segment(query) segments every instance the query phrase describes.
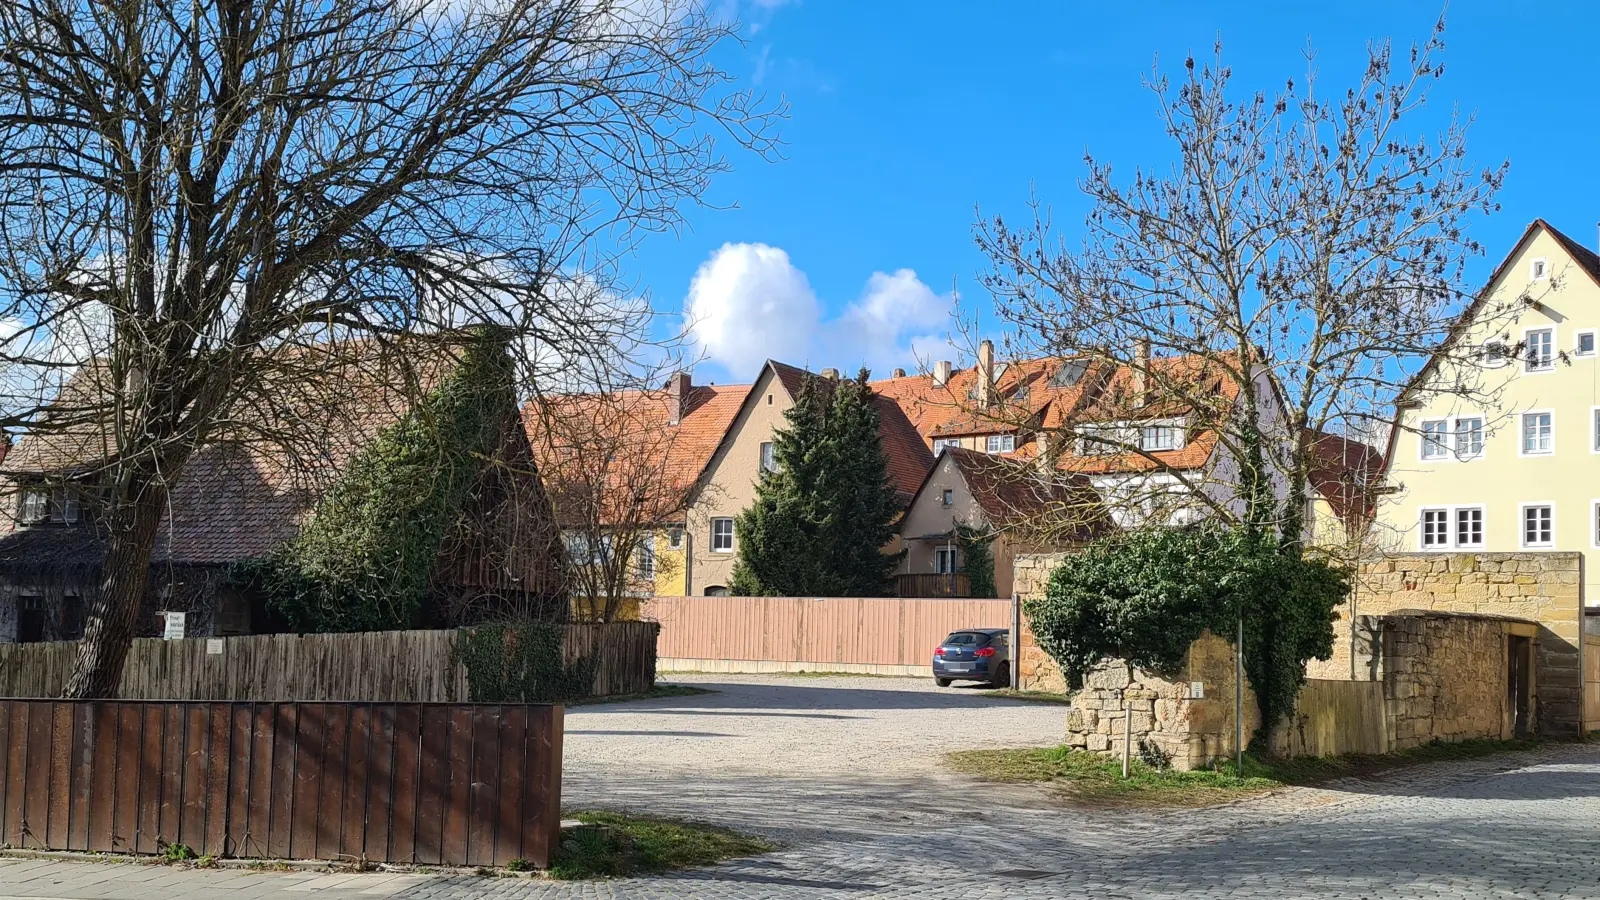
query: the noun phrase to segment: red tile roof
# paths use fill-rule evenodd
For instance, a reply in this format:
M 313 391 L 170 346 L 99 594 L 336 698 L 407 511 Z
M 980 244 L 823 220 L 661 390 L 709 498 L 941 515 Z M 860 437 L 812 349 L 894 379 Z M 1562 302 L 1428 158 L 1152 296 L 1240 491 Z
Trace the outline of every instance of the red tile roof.
M 1047 481 L 1040 478 L 1037 467 L 1029 462 L 961 448 L 947 448 L 941 452 L 952 461 L 960 472 L 974 500 L 990 524 L 997 528 L 1026 528 L 1032 524 L 1074 522 L 1075 534 L 1054 536 L 1059 540 L 1085 541 L 1104 531 L 1110 520 L 1102 498 L 1086 476 L 1076 473 L 1059 475 Z
M 1315 465 L 1310 474 L 1311 485 L 1329 504 L 1332 511 L 1349 529 L 1358 530 L 1370 521 L 1375 511 L 1378 488 L 1384 475 L 1385 459 L 1383 453 L 1366 443 L 1342 436 L 1324 432 L 1310 432 L 1306 439 L 1311 442 Z

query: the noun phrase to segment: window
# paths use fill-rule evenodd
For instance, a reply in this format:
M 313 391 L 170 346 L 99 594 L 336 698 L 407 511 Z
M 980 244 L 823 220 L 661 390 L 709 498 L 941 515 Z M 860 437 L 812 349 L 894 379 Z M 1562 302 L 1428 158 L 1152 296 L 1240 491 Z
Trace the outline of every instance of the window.
M 1554 328 L 1542 328 L 1529 330 L 1525 334 L 1525 346 L 1524 363 L 1526 372 L 1539 372 L 1552 371 L 1554 367 Z
M 80 499 L 78 493 L 74 490 L 69 488 L 59 492 L 61 500 L 60 504 L 62 520 L 69 524 L 76 523 L 80 517 Z
M 959 439 L 949 438 L 944 439 L 936 439 L 933 444 L 933 449 L 936 454 L 941 452 L 947 448 L 955 448 L 959 447 Z
M 1484 420 L 1480 417 L 1460 417 L 1455 420 L 1454 434 L 1455 438 L 1454 452 L 1458 459 L 1471 459 L 1482 455 L 1484 442 Z
M 43 521 L 48 518 L 49 506 L 49 493 L 41 488 L 27 488 L 21 493 L 18 519 L 24 523 L 31 523 Z
M 934 553 L 934 571 L 938 574 L 954 574 L 957 570 L 957 552 L 955 547 L 936 547 Z
M 762 442 L 760 445 L 760 461 L 761 469 L 766 472 L 777 472 L 777 466 L 775 458 L 774 442 Z
M 1079 431 L 1083 435 L 1081 454 L 1085 456 L 1114 454 L 1120 452 L 1122 440 L 1117 427 L 1105 425 L 1083 426 Z
M 635 570 L 638 577 L 644 579 L 653 579 L 655 575 L 655 551 L 653 539 L 647 537 L 640 541 L 635 550 Z
M 1591 452 L 1600 453 L 1600 406 L 1591 407 L 1591 422 L 1592 426 L 1591 439 Z
M 719 553 L 733 553 L 734 533 L 734 522 L 732 518 L 713 518 L 710 523 L 711 529 L 711 551 Z
M 1015 435 L 989 435 L 986 440 L 986 451 L 992 454 L 996 453 L 1011 452 L 1015 450 Z
M 576 565 L 600 566 L 611 556 L 612 535 L 602 535 L 596 540 L 591 535 L 581 532 L 566 532 L 563 537 L 570 561 Z
M 949 507 L 953 506 L 953 489 L 943 489 L 941 496 L 941 505 L 945 507 Z
M 1546 547 L 1553 546 L 1553 506 L 1549 504 L 1523 504 L 1522 509 L 1522 544 L 1524 548 Z
M 1551 412 L 1531 412 L 1522 414 L 1522 455 L 1548 455 L 1553 453 L 1553 420 Z
M 1600 548 L 1600 500 L 1594 500 L 1591 504 L 1591 539 L 1594 547 Z
M 1577 332 L 1574 348 L 1574 355 L 1580 357 L 1593 357 L 1596 353 L 1596 331 L 1591 329 Z
M 38 643 L 46 640 L 46 615 L 44 598 L 40 595 L 24 594 L 17 597 L 17 620 L 15 636 L 16 643 Z
M 1508 361 L 1511 355 L 1505 341 L 1497 338 L 1486 341 L 1481 347 L 1480 356 L 1484 366 L 1488 368 L 1498 368 L 1504 366 Z
M 1141 432 L 1141 449 L 1148 451 L 1160 451 L 1181 449 L 1183 442 L 1183 430 L 1181 426 L 1170 424 L 1144 425 Z
M 1088 361 L 1083 359 L 1072 359 L 1064 362 L 1054 373 L 1052 377 L 1052 384 L 1057 387 L 1069 387 L 1077 383 L 1082 377 L 1088 366 Z
M 1546 258 L 1536 258 L 1531 261 L 1530 268 L 1530 280 L 1536 281 L 1544 279 L 1548 277 L 1548 263 Z
M 80 594 L 65 594 L 63 598 L 60 640 L 82 640 L 85 628 L 85 604 Z
M 1423 549 L 1441 549 L 1447 547 L 1449 543 L 1448 509 L 1424 509 L 1421 513 L 1421 545 Z
M 1482 548 L 1484 539 L 1484 510 L 1480 507 L 1464 507 L 1455 509 L 1455 547 L 1463 549 Z
M 726 586 L 716 585 L 709 585 L 704 590 L 704 596 L 711 597 L 725 597 L 729 595 Z
M 1424 420 L 1421 425 L 1422 439 L 1421 459 L 1445 459 L 1447 450 L 1446 437 L 1448 430 L 1448 420 L 1442 419 Z
M 684 529 L 680 527 L 673 527 L 668 530 L 668 548 L 671 550 L 679 551 L 683 550 Z

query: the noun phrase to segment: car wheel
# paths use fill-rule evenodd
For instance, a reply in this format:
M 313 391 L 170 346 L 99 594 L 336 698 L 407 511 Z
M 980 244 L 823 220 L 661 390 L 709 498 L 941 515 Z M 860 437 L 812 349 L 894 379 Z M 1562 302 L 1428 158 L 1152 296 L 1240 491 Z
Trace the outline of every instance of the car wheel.
M 949 687 L 952 683 L 952 679 L 940 677 L 935 677 L 935 682 L 938 687 Z
M 992 687 L 1001 688 L 1010 688 L 1010 683 L 1009 662 L 1002 662 L 997 668 L 993 679 L 990 683 Z

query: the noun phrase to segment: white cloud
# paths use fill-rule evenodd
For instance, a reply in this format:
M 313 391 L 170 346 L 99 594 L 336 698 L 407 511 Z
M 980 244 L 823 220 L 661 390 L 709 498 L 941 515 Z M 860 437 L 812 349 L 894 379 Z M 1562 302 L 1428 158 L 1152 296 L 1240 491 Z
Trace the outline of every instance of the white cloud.
M 819 368 L 834 367 L 850 373 L 863 364 L 882 377 L 895 365 L 914 369 L 920 360 L 950 357 L 948 342 L 937 332 L 952 312 L 953 295 L 936 293 L 910 269 L 871 273 L 860 297 L 831 319 L 824 319 L 820 304 L 805 275 L 782 249 L 758 243 L 729 243 L 716 250 L 698 269 L 690 287 L 686 308 L 692 335 L 703 357 L 724 367 L 737 378 L 749 378 L 767 358 Z

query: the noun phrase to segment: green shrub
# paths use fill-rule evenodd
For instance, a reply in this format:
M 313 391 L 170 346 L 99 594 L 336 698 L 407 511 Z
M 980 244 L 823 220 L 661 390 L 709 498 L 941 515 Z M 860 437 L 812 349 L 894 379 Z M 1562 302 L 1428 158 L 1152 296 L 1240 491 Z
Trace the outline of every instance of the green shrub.
M 563 658 L 564 626 L 541 622 L 491 622 L 458 630 L 453 652 L 455 661 L 466 668 L 470 701 L 486 703 L 528 703 L 565 702 L 592 695 L 598 659 L 585 657 L 567 666 Z

